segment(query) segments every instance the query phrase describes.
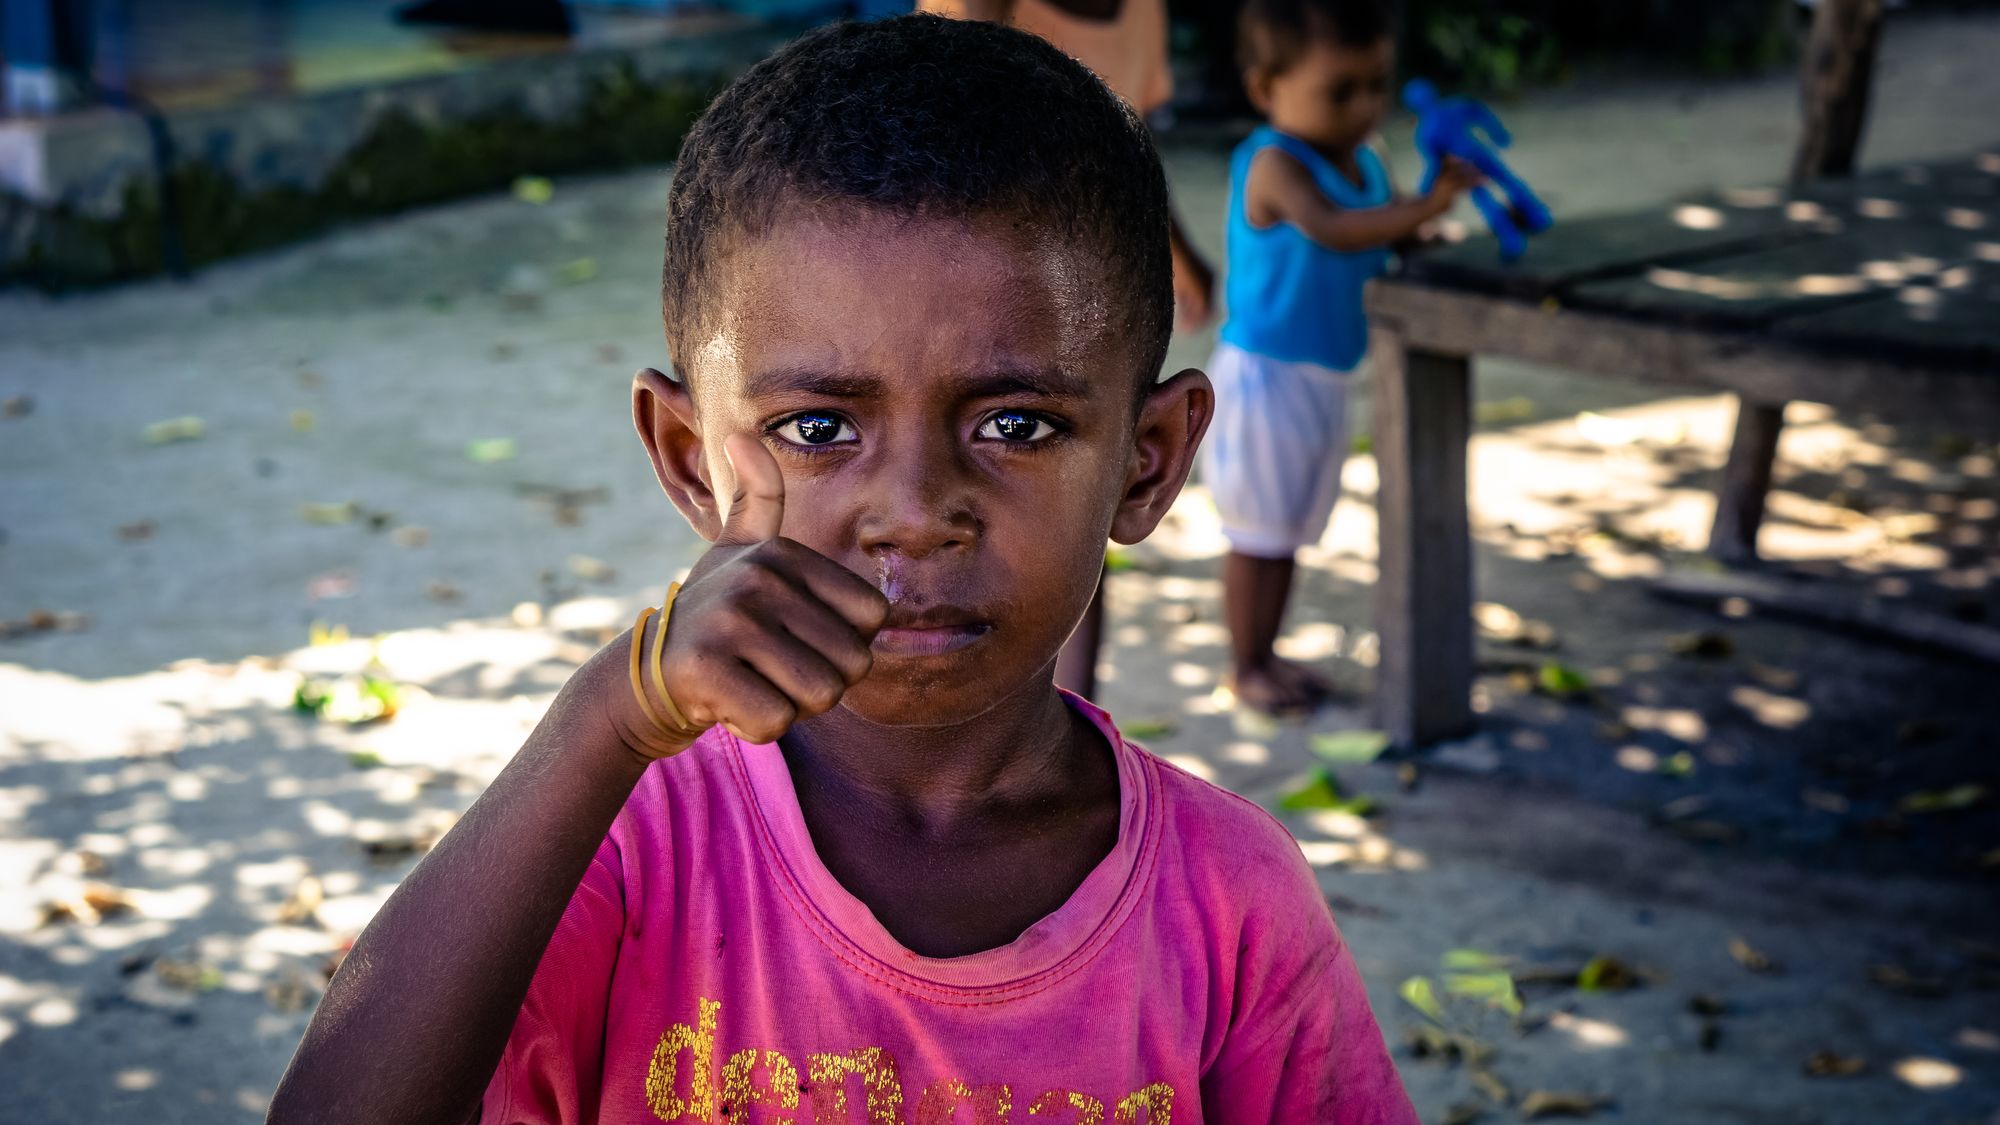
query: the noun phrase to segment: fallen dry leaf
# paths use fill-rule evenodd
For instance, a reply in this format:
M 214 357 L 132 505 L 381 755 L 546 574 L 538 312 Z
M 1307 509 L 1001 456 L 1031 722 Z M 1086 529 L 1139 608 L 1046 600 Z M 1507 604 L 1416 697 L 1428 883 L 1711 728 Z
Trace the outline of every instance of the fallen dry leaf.
M 596 558 L 584 555 L 571 555 L 567 561 L 570 571 L 578 577 L 586 581 L 605 582 L 614 579 L 616 575 L 615 568 Z
M 1454 1103 L 1448 1107 L 1440 1120 L 1440 1125 L 1471 1125 L 1484 1115 L 1484 1107 L 1477 1103 L 1468 1101 Z
M 408 548 L 420 548 L 428 545 L 430 534 L 427 528 L 413 525 L 396 528 L 391 534 L 391 538 L 397 545 Z
M 24 417 L 33 411 L 34 401 L 30 396 L 24 395 L 11 396 L 0 402 L 0 415 L 9 418 L 15 418 Z
M 426 587 L 426 596 L 432 600 L 444 603 L 451 603 L 460 599 L 461 593 L 455 585 L 444 581 L 432 581 Z
M 1914 997 L 1936 998 L 1948 995 L 1949 984 L 1942 976 L 1919 976 L 1899 965 L 1883 963 L 1871 965 L 1868 970 L 1869 979 L 1876 985 L 1887 990 Z
M 1526 1095 L 1519 1106 L 1519 1114 L 1525 1121 L 1557 1116 L 1588 1117 L 1610 1102 L 1593 1094 L 1578 1092 L 1556 1092 L 1536 1090 Z
M 1472 1083 L 1493 1102 L 1504 1105 L 1509 1101 L 1511 1094 L 1509 1087 L 1492 1070 L 1482 1067 L 1474 1067 L 1468 1070 L 1468 1076 Z
M 152 963 L 153 971 L 162 983 L 170 988 L 187 992 L 212 992 L 223 984 L 220 969 L 194 961 L 182 961 L 162 957 Z
M 1671 635 L 1667 641 L 1668 650 L 1678 656 L 1700 659 L 1717 659 L 1727 657 L 1734 653 L 1735 647 L 1733 640 L 1725 634 L 1713 631 L 1699 631 Z
M 119 525 L 116 530 L 120 539 L 128 541 L 137 541 L 149 539 L 154 535 L 155 525 L 152 520 L 141 520 Z
M 1750 944 L 1741 937 L 1731 937 L 1728 941 L 1728 949 L 1731 956 L 1743 967 L 1752 972 L 1762 974 L 1774 974 L 1781 971 L 1779 966 L 1763 952 Z
M 183 416 L 155 422 L 146 426 L 142 432 L 143 439 L 149 444 L 163 444 L 200 439 L 205 431 L 205 422 L 198 416 Z
M 1829 1050 L 1820 1050 L 1810 1056 L 1803 1065 L 1803 1073 L 1809 1077 L 1848 1077 L 1860 1074 L 1866 1069 L 1866 1061 L 1858 1056 L 1845 1056 Z
M 293 969 L 283 977 L 266 983 L 263 993 L 271 1007 L 281 1013 L 294 1013 L 304 1010 L 314 999 L 317 991 L 303 973 Z
M 316 911 L 323 903 L 325 898 L 323 885 L 317 877 L 308 875 L 301 879 L 290 896 L 280 906 L 277 913 L 277 921 L 282 924 L 293 925 L 304 925 L 316 921 Z

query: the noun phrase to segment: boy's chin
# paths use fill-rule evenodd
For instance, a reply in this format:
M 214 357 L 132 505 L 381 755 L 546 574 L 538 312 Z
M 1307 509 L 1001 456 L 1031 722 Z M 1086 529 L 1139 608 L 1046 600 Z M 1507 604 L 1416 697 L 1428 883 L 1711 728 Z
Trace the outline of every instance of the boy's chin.
M 974 720 L 1018 695 L 1026 683 L 998 684 L 996 670 L 977 661 L 908 661 L 879 659 L 868 677 L 844 693 L 841 708 L 875 725 L 901 727 L 930 727 L 949 726 Z

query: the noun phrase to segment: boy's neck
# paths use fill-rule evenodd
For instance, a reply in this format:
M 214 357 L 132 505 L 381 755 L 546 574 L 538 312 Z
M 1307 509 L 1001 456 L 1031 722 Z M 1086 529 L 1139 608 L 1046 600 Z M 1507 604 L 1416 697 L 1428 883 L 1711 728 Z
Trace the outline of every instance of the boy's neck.
M 795 725 L 779 743 L 803 800 L 806 788 L 837 792 L 843 803 L 859 802 L 895 814 L 900 820 L 942 835 L 991 808 L 1037 802 L 1067 791 L 1077 776 L 1109 763 L 1090 760 L 1108 747 L 1094 722 L 1067 704 L 1046 674 L 1030 678 L 1023 687 L 974 718 L 950 725 L 908 727 L 877 724 L 842 708 Z

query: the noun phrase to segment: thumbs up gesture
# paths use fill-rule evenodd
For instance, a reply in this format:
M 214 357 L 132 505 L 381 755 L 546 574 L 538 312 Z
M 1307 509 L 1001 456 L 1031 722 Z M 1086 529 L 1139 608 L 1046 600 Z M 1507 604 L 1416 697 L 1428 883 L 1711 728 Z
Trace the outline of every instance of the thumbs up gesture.
M 723 451 L 735 474 L 735 488 L 721 532 L 691 572 L 675 601 L 661 660 L 666 689 L 685 717 L 702 727 L 718 723 L 751 743 L 775 742 L 795 721 L 829 711 L 872 667 L 871 642 L 886 618 L 889 604 L 878 590 L 840 564 L 781 534 L 785 501 L 784 479 L 774 456 L 753 435 L 738 433 L 726 438 Z

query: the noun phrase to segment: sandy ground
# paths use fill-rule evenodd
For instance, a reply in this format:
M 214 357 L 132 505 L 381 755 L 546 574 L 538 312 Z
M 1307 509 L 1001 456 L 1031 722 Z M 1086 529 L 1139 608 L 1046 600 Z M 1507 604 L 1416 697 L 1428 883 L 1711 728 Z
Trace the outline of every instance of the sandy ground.
M 27 413 L 0 419 L 0 621 L 52 611 L 70 628 L 0 639 L 0 1120 L 255 1120 L 306 1020 L 328 957 L 363 924 L 423 846 L 501 765 L 573 666 L 693 558 L 699 545 L 658 495 L 625 416 L 629 371 L 662 360 L 654 303 L 661 175 L 563 181 L 547 206 L 487 198 L 385 221 L 201 276 L 68 299 L 0 295 L 0 399 L 26 396 Z M 1337 767 L 1344 785 L 1378 799 L 1379 815 L 1287 814 L 1339 914 L 1426 1121 L 1472 1107 L 1512 1120 L 1535 1090 L 1588 1094 L 1604 1118 L 1645 1122 L 1992 1122 L 1999 1111 L 1991 670 L 1758 619 L 1728 620 L 1648 599 L 1642 582 L 1702 543 L 1730 402 L 1494 362 L 1478 372 L 1485 419 L 1472 456 L 1480 596 L 1547 625 L 1553 653 L 1490 642 L 1479 694 L 1485 732 L 1421 760 Z M 1286 649 L 1319 662 L 1352 694 L 1305 725 L 1278 727 L 1233 715 L 1213 694 L 1222 654 L 1213 514 L 1198 486 L 1114 584 L 1104 701 L 1172 761 L 1271 804 L 1313 764 L 1313 736 L 1368 725 L 1374 465 L 1357 455 L 1333 530 L 1309 555 Z M 1967 617 L 1997 611 L 1995 448 L 1953 435 L 1911 434 L 1801 405 L 1785 447 L 1767 549 L 1828 582 L 1909 597 Z M 1755 81 L 1591 83 L 1510 106 L 1520 167 L 1564 215 L 1609 210 L 1779 173 L 1794 129 L 1789 77 Z M 2000 18 L 1900 21 L 1886 47 L 1868 153 L 1873 161 L 1956 152 L 1995 142 Z M 1423 1021 L 1397 991 L 1466 947 L 1545 977 L 1609 956 L 1637 977 L 1629 991 L 1531 983 L 1520 1019 L 1450 995 L 1446 1019 L 1470 1059 L 1419 1058 L 1404 1042 Z M 372 668 L 404 689 L 392 721 L 352 727 L 293 712 L 299 682 Z M 1203 242 L 1219 242 L 1223 161 L 1214 145 L 1175 144 L 1167 155 L 1180 204 Z M 1509 671 L 1550 658 L 1591 677 L 1587 698 L 1553 700 Z M 148 424 L 199 416 L 198 439 L 152 445 Z M 49 918 L 95 883 L 103 918 Z M 1199 365 L 1212 338 L 1177 339 L 1171 362 Z M 468 444 L 511 439 L 511 457 L 476 460 Z M 309 644 L 315 621 L 355 638 Z

